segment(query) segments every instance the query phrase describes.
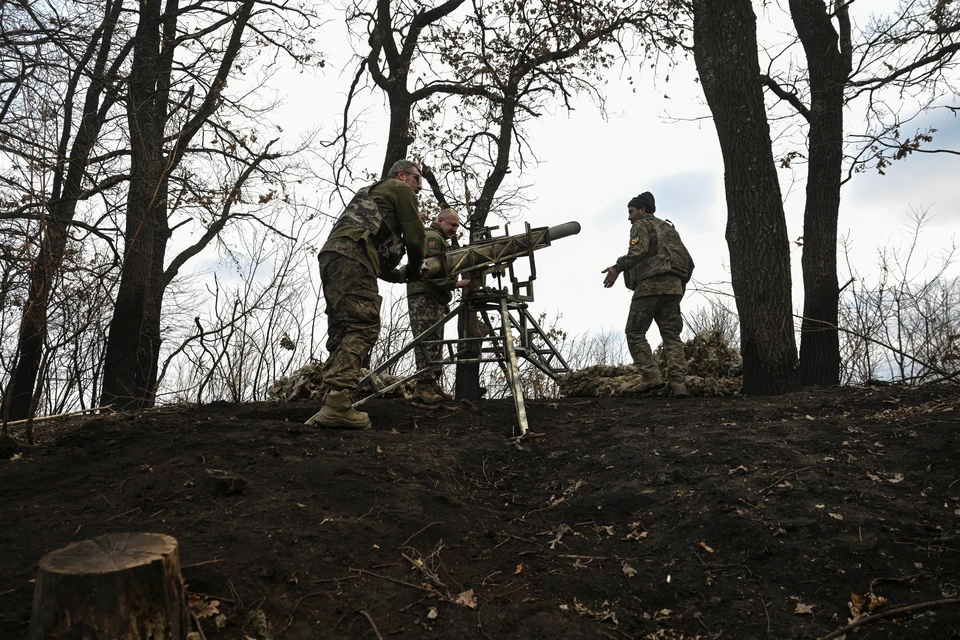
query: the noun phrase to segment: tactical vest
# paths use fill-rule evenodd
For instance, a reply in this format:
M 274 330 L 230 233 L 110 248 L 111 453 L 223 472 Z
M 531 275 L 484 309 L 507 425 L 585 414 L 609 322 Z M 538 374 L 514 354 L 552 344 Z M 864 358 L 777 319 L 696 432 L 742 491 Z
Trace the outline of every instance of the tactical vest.
M 391 228 L 385 217 L 391 212 L 376 203 L 368 193 L 383 181 L 370 186 L 358 190 L 334 225 L 332 233 L 344 226 L 358 227 L 368 232 L 367 236 L 378 254 L 380 262 L 380 273 L 396 269 L 405 254 L 405 245 L 400 235 Z
M 624 273 L 624 283 L 628 289 L 635 290 L 641 281 L 655 276 L 669 274 L 678 277 L 684 285 L 690 280 L 695 264 L 671 221 L 654 218 L 644 219 L 650 223 L 647 227 L 650 255 L 633 268 Z

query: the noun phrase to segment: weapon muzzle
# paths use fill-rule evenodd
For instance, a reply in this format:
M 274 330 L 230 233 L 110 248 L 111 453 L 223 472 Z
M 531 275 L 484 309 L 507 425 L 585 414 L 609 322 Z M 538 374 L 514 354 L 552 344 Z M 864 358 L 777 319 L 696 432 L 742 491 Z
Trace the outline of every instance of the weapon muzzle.
M 578 234 L 582 228 L 579 222 L 573 221 L 570 222 L 550 227 L 548 230 L 548 237 L 551 242 L 559 239 Z

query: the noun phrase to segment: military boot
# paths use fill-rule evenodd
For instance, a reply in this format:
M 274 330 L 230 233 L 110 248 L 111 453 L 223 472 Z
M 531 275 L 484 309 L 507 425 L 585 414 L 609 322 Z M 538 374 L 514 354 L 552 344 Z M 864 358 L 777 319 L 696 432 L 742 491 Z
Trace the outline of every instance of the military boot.
M 434 383 L 432 382 L 418 381 L 416 385 L 414 393 L 411 399 L 413 402 L 431 406 L 442 403 L 444 399 L 438 392 Z
M 648 391 L 658 389 L 664 386 L 662 378 L 656 377 L 657 378 L 644 379 L 640 379 L 635 382 L 629 383 L 621 388 L 621 393 L 626 395 L 639 394 Z
M 358 411 L 353 408 L 351 403 L 350 392 L 346 390 L 329 391 L 324 398 L 324 404 L 320 411 L 306 421 L 307 425 L 317 425 L 328 428 L 370 429 L 372 424 L 367 413 Z
M 685 398 L 689 397 L 689 393 L 685 383 L 676 381 L 671 381 L 668 385 L 668 392 L 672 397 L 679 398 Z

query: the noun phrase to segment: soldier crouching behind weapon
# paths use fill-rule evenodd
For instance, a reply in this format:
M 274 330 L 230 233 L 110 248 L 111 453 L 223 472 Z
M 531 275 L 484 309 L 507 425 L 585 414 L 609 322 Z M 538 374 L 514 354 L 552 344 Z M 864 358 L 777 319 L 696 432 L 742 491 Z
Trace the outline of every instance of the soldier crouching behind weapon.
M 454 289 L 469 286 L 470 280 L 456 280 L 458 275 L 454 274 L 443 279 L 418 281 L 407 283 L 407 298 L 411 330 L 414 337 L 418 336 L 443 318 L 448 311 Z M 442 257 L 450 246 L 449 241 L 456 242 L 455 237 L 460 226 L 459 214 L 449 207 L 441 211 L 436 220 L 425 229 L 425 257 Z M 451 397 L 443 391 L 440 382 L 442 372 L 440 367 L 422 374 L 417 380 L 412 400 L 429 405 L 438 404 Z M 441 360 L 443 353 L 442 344 L 430 345 L 427 350 L 432 361 Z M 418 371 L 428 365 L 421 347 L 414 349 Z M 443 340 L 442 328 L 427 337 L 428 340 Z
M 620 273 L 625 272 L 625 285 L 634 291 L 626 327 L 627 344 L 635 365 L 642 375 L 641 380 L 622 391 L 637 393 L 664 386 L 661 374 L 653 360 L 651 348 L 645 336 L 652 322 L 656 322 L 661 334 L 669 381 L 668 387 L 670 394 L 676 397 L 688 397 L 685 381 L 686 368 L 683 346 L 680 336 L 683 327 L 680 303 L 694 267 L 693 262 L 672 224 L 655 216 L 656 207 L 654 197 L 650 192 L 644 192 L 628 202 L 628 218 L 632 222 L 629 252 L 617 260 L 615 265 L 601 271 L 605 274 L 604 287 L 612 287 Z
M 381 298 L 378 291 L 377 277 L 389 282 L 416 281 L 420 279 L 420 268 L 423 260 L 424 228 L 419 216 L 416 193 L 422 188 L 420 166 L 408 160 L 400 160 L 392 166 L 386 179 L 358 191 L 336 222 L 319 255 L 320 273 L 328 322 L 327 346 L 329 357 L 323 369 L 323 386 L 326 390 L 323 407 L 306 423 L 333 428 L 368 429 L 372 427 L 368 414 L 353 409 L 351 396 L 361 379 L 361 364 L 368 357 L 379 334 Z M 405 272 L 397 268 L 405 252 L 408 257 Z

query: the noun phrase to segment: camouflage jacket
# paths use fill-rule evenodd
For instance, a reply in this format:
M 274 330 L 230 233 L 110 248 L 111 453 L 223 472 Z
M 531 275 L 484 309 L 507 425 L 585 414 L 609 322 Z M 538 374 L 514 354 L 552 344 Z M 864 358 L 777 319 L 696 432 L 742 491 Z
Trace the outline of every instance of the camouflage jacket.
M 694 265 L 671 223 L 657 218 L 651 214 L 647 214 L 631 226 L 629 253 L 617 259 L 616 266 L 617 270 L 624 274 L 625 285 L 634 291 L 634 297 L 657 295 L 682 295 Z M 675 260 L 678 266 L 672 265 L 671 258 Z M 680 276 L 680 272 L 685 272 L 684 278 Z
M 375 274 L 382 276 L 396 269 L 405 253 L 410 264 L 421 265 L 423 258 L 424 230 L 419 215 L 416 196 L 411 187 L 399 179 L 391 178 L 359 190 L 335 223 L 328 238 L 320 252 L 329 251 L 343 254 L 370 266 Z
M 452 301 L 453 293 L 458 277 L 456 273 L 445 278 L 407 283 L 407 295 L 425 293 L 445 305 Z M 425 229 L 425 258 L 436 256 L 442 256 L 450 247 L 437 222 L 433 222 Z

